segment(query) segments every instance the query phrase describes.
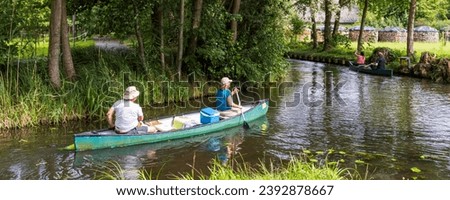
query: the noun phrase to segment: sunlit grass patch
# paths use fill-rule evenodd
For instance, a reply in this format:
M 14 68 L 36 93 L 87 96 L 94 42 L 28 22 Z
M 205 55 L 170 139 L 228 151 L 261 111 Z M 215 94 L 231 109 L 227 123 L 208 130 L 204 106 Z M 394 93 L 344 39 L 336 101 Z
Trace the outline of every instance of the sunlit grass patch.
M 251 165 L 247 163 L 238 163 L 233 167 L 229 165 L 222 165 L 222 163 L 215 161 L 210 165 L 210 174 L 208 175 L 201 174 L 197 176 L 202 180 L 339 180 L 346 179 L 345 176 L 351 171 L 346 169 L 341 169 L 336 165 L 319 165 L 315 162 L 307 162 L 304 158 L 292 157 L 292 159 L 286 163 L 282 164 L 277 164 L 271 160 L 269 163 L 260 162 L 256 167 L 249 166 Z M 191 174 L 183 174 L 177 177 L 181 179 L 193 180 L 195 177 Z

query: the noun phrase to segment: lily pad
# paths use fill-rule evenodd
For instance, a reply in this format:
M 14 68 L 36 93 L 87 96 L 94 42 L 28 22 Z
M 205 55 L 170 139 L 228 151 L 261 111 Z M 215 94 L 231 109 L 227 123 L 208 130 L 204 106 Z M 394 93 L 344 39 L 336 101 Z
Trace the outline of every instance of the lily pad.
M 327 165 L 332 165 L 336 166 L 338 163 L 334 161 L 330 162 L 327 162 Z
M 303 153 L 307 154 L 311 154 L 311 151 L 309 150 L 303 150 Z
M 28 140 L 22 139 L 21 140 L 20 138 L 19 143 L 28 143 Z
M 362 152 L 356 152 L 357 155 L 366 156 L 367 154 L 368 153 Z
M 385 154 L 378 153 L 376 154 L 375 155 L 375 156 L 380 157 L 387 157 L 387 155 Z
M 317 151 L 316 154 L 319 155 L 324 155 L 324 152 L 322 151 Z
M 355 163 L 358 164 L 364 164 L 366 163 L 362 160 L 355 160 Z
M 422 171 L 420 169 L 416 167 L 412 167 L 411 170 L 411 171 L 415 173 L 419 173 Z
M 262 124 L 261 127 L 262 132 L 263 131 L 267 130 L 267 125 L 266 124 Z

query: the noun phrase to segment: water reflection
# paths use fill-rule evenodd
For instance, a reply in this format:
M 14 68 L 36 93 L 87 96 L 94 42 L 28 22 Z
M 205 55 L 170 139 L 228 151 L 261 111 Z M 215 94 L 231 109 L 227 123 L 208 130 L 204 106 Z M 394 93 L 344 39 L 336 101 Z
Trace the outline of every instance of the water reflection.
M 284 108 L 276 108 L 272 113 L 274 120 L 273 124 L 279 124 L 283 129 L 269 141 L 275 147 L 271 152 L 277 157 L 287 158 L 290 154 L 302 152 L 302 148 L 318 151 L 325 151 L 331 149 L 343 152 L 335 157 L 340 159 L 345 156 L 344 160 L 350 168 L 355 166 L 354 160 L 363 160 L 375 170 L 373 177 L 379 179 L 423 178 L 440 179 L 449 178 L 447 167 L 448 154 L 450 126 L 446 120 L 450 115 L 448 93 L 450 89 L 448 85 L 435 84 L 431 86 L 426 83 L 427 90 L 415 79 L 400 77 L 388 78 L 364 75 L 349 71 L 341 67 L 330 65 L 318 65 L 314 63 L 293 61 L 294 69 L 301 71 L 303 78 L 295 90 L 304 92 L 304 87 L 310 88 L 307 93 L 302 92 L 302 104 L 294 107 Z M 344 83 L 339 90 L 339 98 L 332 98 L 330 90 L 340 83 Z M 424 168 L 421 174 L 415 174 L 410 171 L 412 167 Z M 294 94 L 279 100 L 290 102 Z M 346 103 L 336 101 L 340 98 Z M 433 159 L 424 155 L 432 155 Z

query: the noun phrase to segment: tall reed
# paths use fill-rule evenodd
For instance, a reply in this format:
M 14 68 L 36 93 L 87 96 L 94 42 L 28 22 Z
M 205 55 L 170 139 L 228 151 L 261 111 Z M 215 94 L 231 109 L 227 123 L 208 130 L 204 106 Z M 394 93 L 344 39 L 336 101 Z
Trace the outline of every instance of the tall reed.
M 189 83 L 170 79 L 159 69 L 144 69 L 140 66 L 138 58 L 132 51 L 126 52 L 111 52 L 100 50 L 92 46 L 80 46 L 72 51 L 77 73 L 77 80 L 73 82 L 62 80 L 62 87 L 58 90 L 53 89 L 48 82 L 46 59 L 40 59 L 36 58 L 23 60 L 18 59 L 4 70 L 0 70 L 0 105 L 3 109 L 0 113 L 0 129 L 22 127 L 43 124 L 56 124 L 85 118 L 92 119 L 104 119 L 105 113 L 115 100 L 120 99 L 125 88 L 130 85 L 136 85 L 141 91 L 139 101 L 142 106 L 147 106 L 151 104 L 178 101 L 186 101 L 193 97 L 203 96 L 202 89 L 193 89 Z M 63 71 L 60 76 L 64 77 Z

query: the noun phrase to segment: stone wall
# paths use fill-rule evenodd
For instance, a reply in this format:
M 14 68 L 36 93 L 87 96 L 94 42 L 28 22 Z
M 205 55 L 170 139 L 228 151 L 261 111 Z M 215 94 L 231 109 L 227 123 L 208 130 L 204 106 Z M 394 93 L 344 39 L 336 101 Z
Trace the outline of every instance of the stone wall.
M 378 41 L 378 31 L 374 30 L 364 30 L 363 32 L 363 36 L 362 40 L 365 42 L 369 42 L 368 41 L 374 42 Z M 349 39 L 352 41 L 357 41 L 359 36 L 359 30 L 350 30 L 349 33 Z
M 378 41 L 383 42 L 406 42 L 407 34 L 407 32 L 399 32 L 383 31 L 379 31 L 378 34 Z
M 407 33 L 406 29 L 401 28 L 397 27 L 387 27 L 379 31 L 378 32 L 378 41 L 383 42 L 406 42 L 407 37 Z
M 387 27 L 379 31 L 374 28 L 370 27 L 365 27 L 363 33 L 363 42 L 378 42 L 376 41 L 385 42 L 406 42 L 407 37 L 407 33 L 405 29 L 401 28 L 391 27 Z M 423 42 L 438 42 L 440 37 L 439 32 L 435 29 L 431 27 L 418 27 L 414 29 L 414 41 Z M 348 30 L 340 26 L 339 34 L 346 36 L 352 41 L 357 41 L 359 36 L 359 27 L 355 27 Z M 308 29 L 298 37 L 300 41 L 308 40 L 312 39 L 312 30 Z M 316 28 L 318 42 L 323 42 L 324 40 L 323 25 Z M 450 42 L 450 31 L 441 31 L 441 37 L 445 37 Z
M 439 33 L 437 32 L 414 32 L 414 41 L 421 42 L 438 42 L 439 40 Z
M 439 32 L 435 29 L 431 27 L 425 26 L 419 26 L 414 29 L 414 41 L 423 42 L 438 42 L 439 40 Z

